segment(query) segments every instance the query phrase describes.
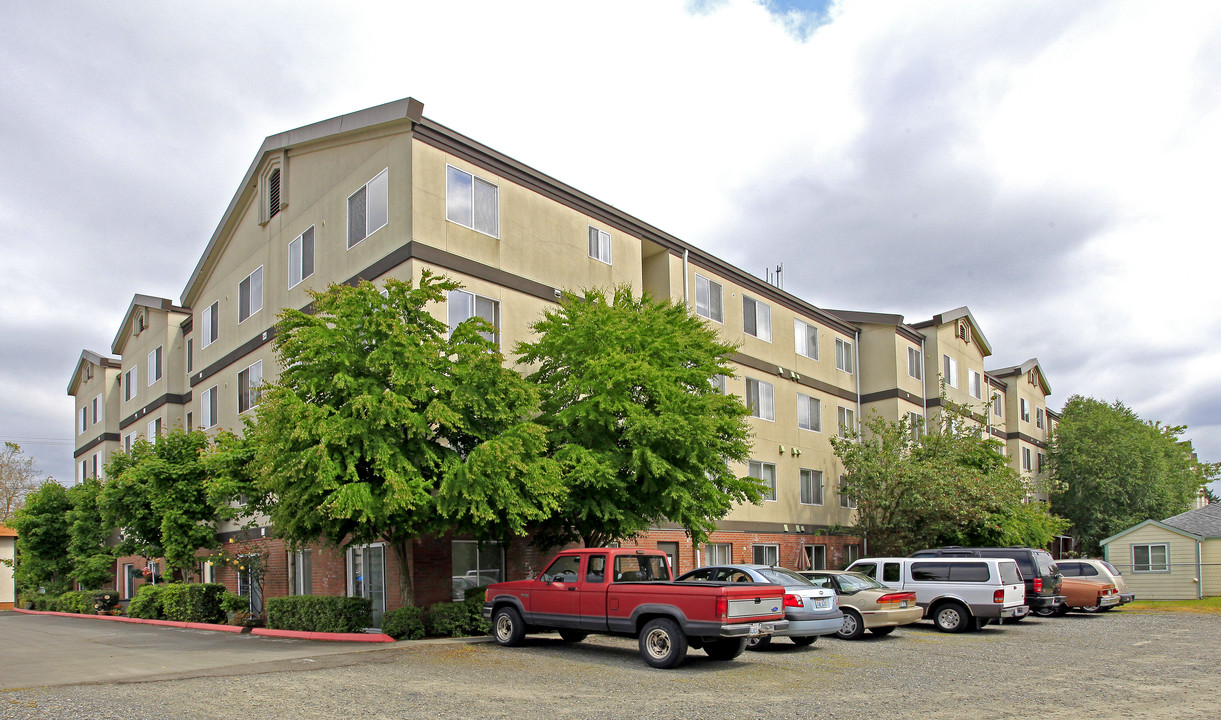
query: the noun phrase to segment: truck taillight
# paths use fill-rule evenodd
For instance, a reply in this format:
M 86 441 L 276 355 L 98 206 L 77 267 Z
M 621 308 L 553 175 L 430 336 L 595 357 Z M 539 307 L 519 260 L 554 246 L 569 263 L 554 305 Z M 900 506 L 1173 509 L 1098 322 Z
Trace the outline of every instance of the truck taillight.
M 718 596 L 716 599 L 715 614 L 716 618 L 722 620 L 728 619 L 728 610 L 729 602 L 727 596 Z
M 785 594 L 783 598 L 783 607 L 789 607 L 802 608 L 804 605 L 802 599 L 798 596 L 794 594 Z
M 1005 591 L 1002 589 L 996 589 L 993 594 L 993 602 L 999 604 L 1003 604 L 1005 599 Z
M 1035 593 L 1040 593 L 1043 589 L 1043 582 L 1041 578 L 1034 578 L 1033 581 L 1033 589 Z

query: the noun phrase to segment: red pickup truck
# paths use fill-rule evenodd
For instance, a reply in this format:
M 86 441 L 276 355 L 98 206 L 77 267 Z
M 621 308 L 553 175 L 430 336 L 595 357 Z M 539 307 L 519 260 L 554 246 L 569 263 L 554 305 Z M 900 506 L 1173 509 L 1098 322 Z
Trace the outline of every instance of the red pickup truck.
M 730 660 L 742 653 L 748 638 L 764 636 L 787 628 L 783 605 L 783 586 L 747 583 L 673 582 L 666 556 L 658 551 L 614 548 L 589 548 L 561 551 L 536 579 L 493 584 L 487 587 L 483 616 L 491 620 L 494 640 L 505 647 L 519 645 L 527 633 L 557 631 L 565 642 L 579 642 L 592 632 L 638 638 L 642 659 L 655 668 L 672 668 L 684 660 L 688 647 L 702 649 L 715 660 Z

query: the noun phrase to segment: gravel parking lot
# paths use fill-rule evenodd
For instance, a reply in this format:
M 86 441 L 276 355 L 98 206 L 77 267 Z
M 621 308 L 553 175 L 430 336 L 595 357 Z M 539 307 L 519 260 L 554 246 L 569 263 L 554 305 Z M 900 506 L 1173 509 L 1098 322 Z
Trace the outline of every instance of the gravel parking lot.
M 538 636 L 519 648 L 503 648 L 487 642 L 437 641 L 402 643 L 379 650 L 242 664 L 239 672 L 212 669 L 209 676 L 0 691 L 0 717 L 7 718 L 386 718 L 446 717 L 519 718 L 910 718 L 1216 718 L 1221 712 L 1216 695 L 1216 667 L 1221 667 L 1220 616 L 1121 611 L 1035 620 L 959 635 L 940 634 L 925 622 L 886 637 L 850 642 L 824 637 L 809 648 L 799 648 L 781 639 L 764 651 L 721 664 L 694 650 L 681 668 L 668 671 L 649 669 L 638 657 L 634 641 L 594 636 L 576 646 L 565 646 L 554 636 Z M 3 663 L 13 662 L 15 652 L 37 652 L 37 648 L 5 648 Z

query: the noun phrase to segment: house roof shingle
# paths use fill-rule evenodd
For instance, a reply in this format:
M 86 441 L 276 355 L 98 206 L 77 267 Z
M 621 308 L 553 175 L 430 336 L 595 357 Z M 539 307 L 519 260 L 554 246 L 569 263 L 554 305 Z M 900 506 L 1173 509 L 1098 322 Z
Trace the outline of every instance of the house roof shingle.
M 1189 533 L 1206 538 L 1221 537 L 1221 504 L 1210 504 L 1203 507 L 1173 516 L 1164 520 L 1164 524 Z

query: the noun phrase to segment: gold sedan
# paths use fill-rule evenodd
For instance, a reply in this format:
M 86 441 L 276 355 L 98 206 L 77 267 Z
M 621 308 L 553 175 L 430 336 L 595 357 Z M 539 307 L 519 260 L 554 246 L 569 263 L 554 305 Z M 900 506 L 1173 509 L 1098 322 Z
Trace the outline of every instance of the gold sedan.
M 859 639 L 867 629 L 876 635 L 888 635 L 897 627 L 913 623 L 923 618 L 923 609 L 917 605 L 915 593 L 895 591 L 862 574 L 842 571 L 813 570 L 798 572 L 815 584 L 835 591 L 844 616 L 842 626 L 836 635 L 844 639 Z

